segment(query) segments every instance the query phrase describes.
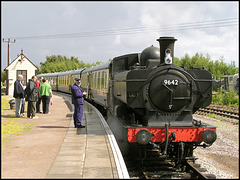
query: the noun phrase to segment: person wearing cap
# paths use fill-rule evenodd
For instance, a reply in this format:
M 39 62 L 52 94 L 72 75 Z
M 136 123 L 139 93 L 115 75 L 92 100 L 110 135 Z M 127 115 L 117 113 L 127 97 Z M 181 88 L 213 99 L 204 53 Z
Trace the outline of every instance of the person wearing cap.
M 75 128 L 84 128 L 86 127 L 82 125 L 83 109 L 84 97 L 83 99 L 84 94 L 83 91 L 80 86 L 81 84 L 80 78 L 73 78 L 75 79 L 75 83 L 73 85 L 71 89 L 72 95 L 72 104 L 74 104 L 74 112 L 73 116 L 74 120 L 74 124 Z

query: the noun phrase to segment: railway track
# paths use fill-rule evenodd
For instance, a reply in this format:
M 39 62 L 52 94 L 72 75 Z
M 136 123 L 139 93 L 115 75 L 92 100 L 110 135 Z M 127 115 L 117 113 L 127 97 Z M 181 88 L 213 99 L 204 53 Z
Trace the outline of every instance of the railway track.
M 190 161 L 186 161 L 180 168 L 175 166 L 175 163 L 165 158 L 160 158 L 155 155 L 150 155 L 150 157 L 142 162 L 140 162 L 129 157 L 125 157 L 125 161 L 127 168 L 129 172 L 129 176 L 133 179 L 216 179 L 216 176 L 212 174 L 207 174 L 207 169 L 203 168 L 201 168 L 200 164 L 194 163 Z
M 239 120 L 239 114 L 238 107 L 234 106 L 230 106 L 216 105 L 211 105 L 205 108 L 201 108 L 195 113 L 201 115 L 211 114 L 215 114 L 221 116 Z

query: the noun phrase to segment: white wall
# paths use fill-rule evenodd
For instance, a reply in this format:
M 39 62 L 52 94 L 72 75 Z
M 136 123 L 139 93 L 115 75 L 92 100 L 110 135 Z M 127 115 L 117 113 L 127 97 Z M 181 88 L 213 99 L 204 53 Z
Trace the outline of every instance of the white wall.
M 35 75 L 35 70 L 37 70 L 37 69 L 26 57 L 24 61 L 17 61 L 22 58 L 21 57 L 20 55 L 15 61 L 10 64 L 10 66 L 6 68 L 8 70 L 9 76 L 8 75 L 9 83 L 9 94 L 7 95 L 13 96 L 14 87 L 14 83 L 16 80 L 16 76 L 17 70 L 27 70 L 27 83 L 29 78 L 30 80 L 32 76 Z M 26 86 L 23 87 L 26 88 Z

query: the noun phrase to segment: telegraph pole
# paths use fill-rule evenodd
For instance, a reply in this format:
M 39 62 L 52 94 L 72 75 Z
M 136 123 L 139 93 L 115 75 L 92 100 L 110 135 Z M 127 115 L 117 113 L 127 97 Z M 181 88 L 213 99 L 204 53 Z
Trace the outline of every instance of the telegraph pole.
M 3 39 L 3 43 L 4 42 L 8 42 L 8 66 L 10 63 L 10 43 L 14 43 L 16 42 L 15 38 L 13 42 L 11 42 L 10 38 L 9 37 L 7 41 L 4 41 L 4 37 Z

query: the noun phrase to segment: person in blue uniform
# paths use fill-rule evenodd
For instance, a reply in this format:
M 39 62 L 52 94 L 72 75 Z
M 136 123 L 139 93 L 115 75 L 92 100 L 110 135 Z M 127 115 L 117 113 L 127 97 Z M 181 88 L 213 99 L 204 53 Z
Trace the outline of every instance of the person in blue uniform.
M 73 115 L 75 128 L 84 128 L 86 127 L 82 125 L 83 109 L 84 98 L 83 97 L 85 94 L 85 92 L 83 92 L 80 86 L 81 84 L 80 78 L 75 78 L 75 82 L 71 89 L 72 95 L 72 104 L 74 104 L 74 113 Z

